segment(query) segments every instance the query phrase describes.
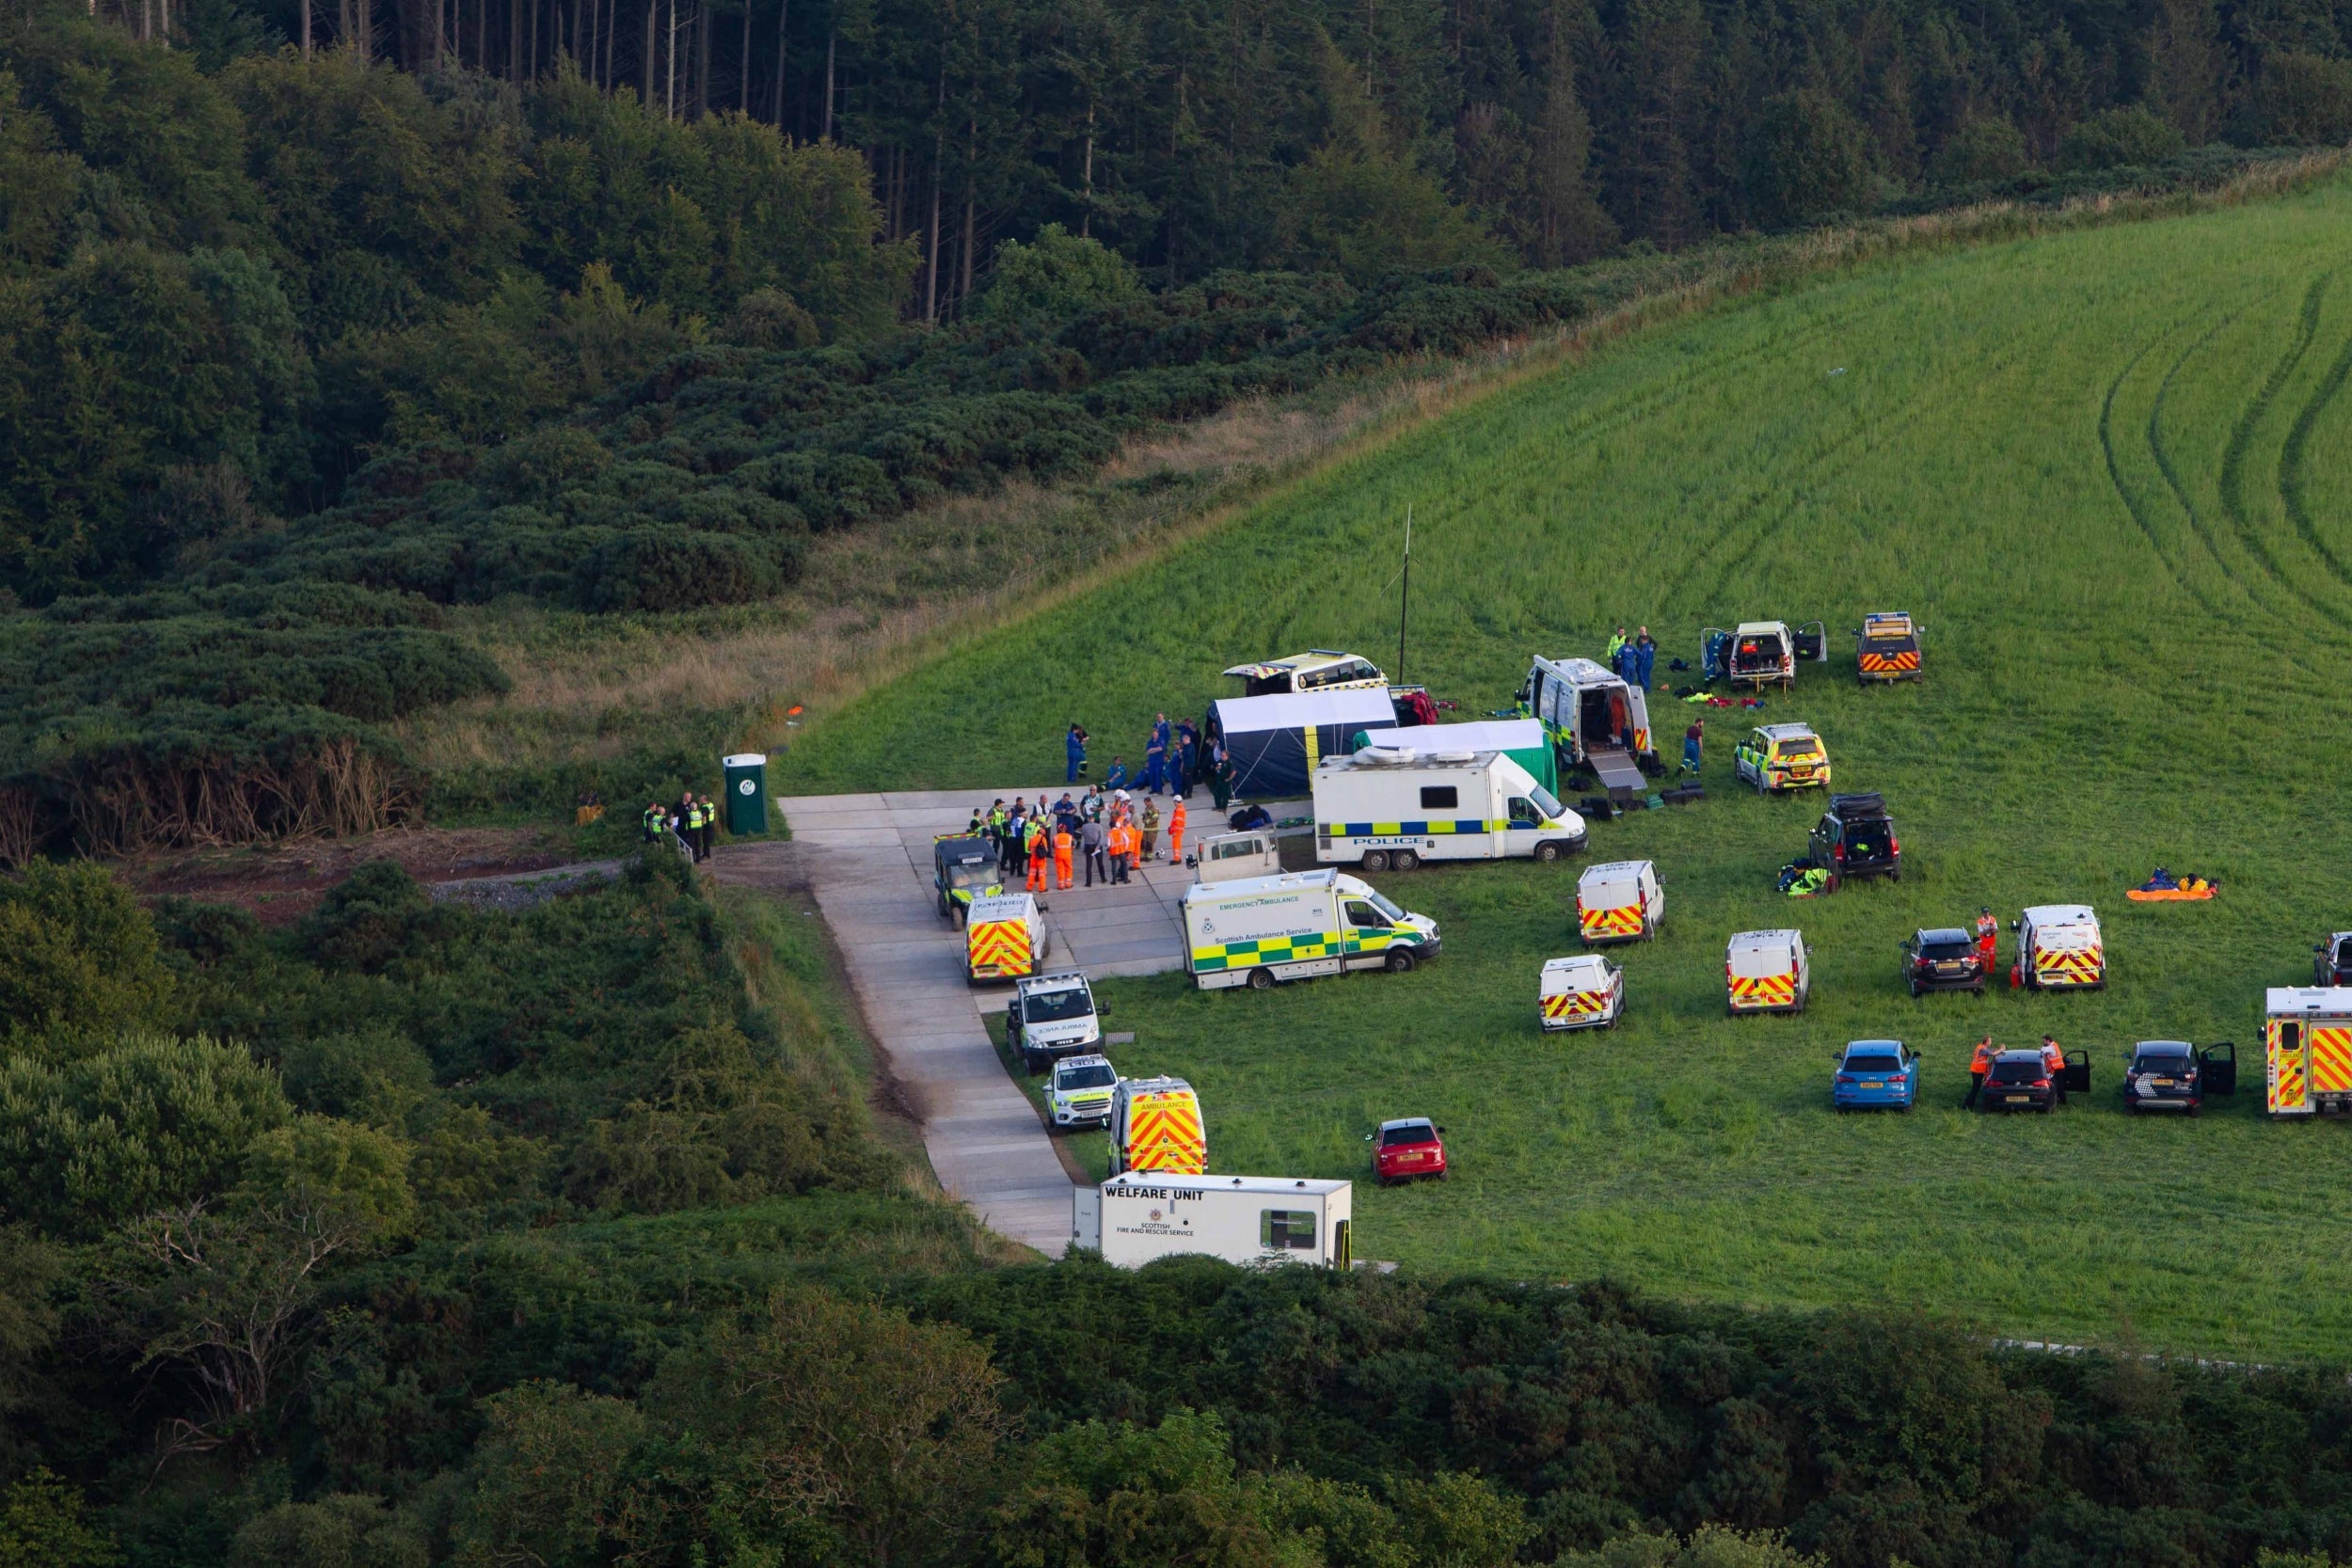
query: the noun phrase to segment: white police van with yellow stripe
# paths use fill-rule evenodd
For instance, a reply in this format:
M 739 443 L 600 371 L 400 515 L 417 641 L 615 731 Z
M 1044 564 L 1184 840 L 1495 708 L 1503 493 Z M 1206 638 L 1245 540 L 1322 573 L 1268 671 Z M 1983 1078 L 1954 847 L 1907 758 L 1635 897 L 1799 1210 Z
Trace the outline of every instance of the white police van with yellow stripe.
M 1423 861 L 1531 858 L 1547 863 L 1585 847 L 1587 826 L 1504 752 L 1421 751 L 1368 746 L 1353 754 L 1325 759 L 1312 777 L 1317 861 L 1355 863 L 1369 872 L 1410 870 Z
M 1362 881 L 1330 869 L 1191 886 L 1183 901 L 1186 967 L 1200 989 L 1266 988 L 1277 982 L 1375 968 L 1402 974 L 1440 950 L 1436 922 L 1400 908 Z

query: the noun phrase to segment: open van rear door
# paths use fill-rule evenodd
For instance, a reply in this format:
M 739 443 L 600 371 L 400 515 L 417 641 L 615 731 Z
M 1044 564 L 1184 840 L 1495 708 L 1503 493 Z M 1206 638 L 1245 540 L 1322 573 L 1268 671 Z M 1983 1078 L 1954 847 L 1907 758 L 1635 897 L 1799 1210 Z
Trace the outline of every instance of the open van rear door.
M 1711 680 L 1724 677 L 1728 673 L 1727 652 L 1732 635 L 1726 630 L 1710 626 L 1703 628 L 1702 656 L 1702 675 L 1704 679 Z
M 1826 662 L 1828 657 L 1824 622 L 1816 621 L 1802 625 L 1794 630 L 1794 657 L 1801 660 Z
M 1640 753 L 1652 753 L 1657 750 L 1647 711 L 1645 693 L 1640 686 L 1629 683 L 1628 689 L 1635 736 L 1635 751 Z
M 2234 1042 L 2217 1042 L 2198 1054 L 2201 1065 L 2204 1092 L 2209 1095 L 2234 1095 L 2237 1071 Z
M 2065 1053 L 2059 1086 L 2068 1094 L 2088 1094 L 2091 1091 L 2090 1053 L 2087 1050 Z

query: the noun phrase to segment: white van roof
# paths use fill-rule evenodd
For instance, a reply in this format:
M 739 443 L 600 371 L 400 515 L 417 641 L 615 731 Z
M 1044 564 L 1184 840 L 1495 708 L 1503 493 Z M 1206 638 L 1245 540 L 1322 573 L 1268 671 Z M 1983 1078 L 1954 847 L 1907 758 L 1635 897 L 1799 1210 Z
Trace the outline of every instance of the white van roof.
M 2265 992 L 2265 1012 L 2271 1015 L 2300 1014 L 2317 1016 L 2352 1016 L 2352 988 L 2332 987 L 2328 988 L 2268 988 Z
M 1739 622 L 1734 636 L 1744 636 L 1772 634 L 1786 638 L 1788 634 L 1787 623 L 1776 621 Z
M 1729 940 L 1728 946 L 1730 950 L 1785 947 L 1801 939 L 1801 931 L 1796 928 L 1774 928 L 1771 929 L 1734 933 Z
M 1605 885 L 1635 879 L 1644 872 L 1654 870 L 1652 862 L 1645 860 L 1629 860 L 1594 864 L 1585 869 L 1579 879 L 1580 884 Z
M 1263 895 L 1275 893 L 1332 886 L 1342 874 L 1333 867 L 1314 870 L 1278 873 L 1267 876 L 1194 884 L 1183 895 L 1185 902 L 1211 902 L 1244 896 Z
M 1541 658 L 1541 662 L 1551 667 L 1573 687 L 1625 684 L 1620 677 L 1597 661 L 1584 657 L 1567 657 L 1556 658 Z
M 1355 768 L 1369 772 L 1393 772 L 1422 771 L 1438 769 L 1484 772 L 1489 769 L 1500 752 L 1491 750 L 1486 751 L 1395 748 L 1385 744 L 1386 732 L 1380 732 L 1383 738 L 1355 752 L 1324 757 L 1320 768 L 1343 770 Z
M 1540 970 L 1539 994 L 1553 994 L 1579 987 L 1578 982 L 1604 983 L 1608 973 L 1607 960 L 1598 955 L 1577 955 L 1548 959 Z
M 1262 1176 L 1183 1175 L 1156 1172 L 1130 1171 L 1103 1183 L 1104 1191 L 1130 1188 L 1149 1188 L 1204 1192 L 1213 1191 L 1233 1191 L 1261 1196 L 1287 1195 L 1326 1196 L 1350 1189 L 1351 1181 L 1342 1179 L 1297 1179 Z
M 2050 927 L 2096 923 L 2096 914 L 2090 907 L 2080 905 L 2048 905 L 2029 907 L 2023 911 L 2024 923 L 2039 927 Z
M 967 914 L 967 924 L 1034 917 L 1036 911 L 1035 899 L 1031 894 L 1025 891 L 980 895 L 971 900 Z

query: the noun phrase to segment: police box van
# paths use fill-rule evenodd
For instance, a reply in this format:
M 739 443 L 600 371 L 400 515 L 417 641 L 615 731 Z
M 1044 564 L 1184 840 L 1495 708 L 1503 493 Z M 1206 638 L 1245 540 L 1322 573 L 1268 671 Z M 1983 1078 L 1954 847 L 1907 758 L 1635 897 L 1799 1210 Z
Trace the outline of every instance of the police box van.
M 1422 861 L 1526 858 L 1548 863 L 1585 847 L 1586 823 L 1538 784 L 1517 762 L 1498 752 L 1429 752 L 1368 746 L 1350 755 L 1324 759 L 1311 779 L 1318 862 L 1354 862 L 1369 872 L 1414 869 Z
M 1199 989 L 1266 988 L 1277 982 L 1339 974 L 1351 969 L 1384 969 L 1402 974 L 1440 950 L 1436 922 L 1404 910 L 1358 879 L 1327 869 L 1227 882 L 1193 884 L 1183 897 L 1186 967 Z

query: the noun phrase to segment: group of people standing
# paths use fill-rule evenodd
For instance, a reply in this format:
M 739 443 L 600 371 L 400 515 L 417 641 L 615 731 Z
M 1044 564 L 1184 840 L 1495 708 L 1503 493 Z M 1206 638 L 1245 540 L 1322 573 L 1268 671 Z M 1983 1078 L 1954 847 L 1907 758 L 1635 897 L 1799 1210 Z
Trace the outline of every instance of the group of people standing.
M 1625 626 L 1619 626 L 1608 644 L 1605 662 L 1609 668 L 1629 684 L 1646 689 L 1650 686 L 1658 645 L 1645 626 L 1639 626 L 1630 638 Z
M 1164 711 L 1156 715 L 1140 768 L 1131 774 L 1122 754 L 1114 754 L 1102 786 L 1112 793 L 1129 789 L 1139 796 L 1169 792 L 1182 799 L 1198 784 L 1208 783 L 1221 811 L 1230 795 L 1230 772 L 1220 738 L 1205 736 L 1200 726 L 1188 716 L 1171 723 Z M 1089 772 L 1087 743 L 1091 737 L 1083 725 L 1073 721 L 1065 735 L 1066 784 L 1077 784 Z
M 644 842 L 654 843 L 665 832 L 675 832 L 691 851 L 692 862 L 699 863 L 709 859 L 713 833 L 718 820 L 719 808 L 716 800 L 697 799 L 691 791 L 682 791 L 680 801 L 675 810 L 660 801 L 649 802 L 641 816 Z
M 1067 791 L 1051 806 L 1041 793 L 1033 805 L 1018 797 L 1009 806 L 1000 797 L 985 812 L 975 809 L 967 832 L 989 838 L 997 847 L 1000 877 L 1008 887 L 1020 880 L 1033 893 L 1049 887 L 1073 889 L 1082 859 L 1086 886 L 1127 881 L 1136 866 L 1159 857 L 1158 838 L 1164 823 L 1157 801 L 1147 798 L 1139 803 L 1125 790 L 1096 784 L 1078 800 Z M 1182 860 L 1187 805 L 1180 793 L 1165 821 L 1168 835 L 1168 859 Z

